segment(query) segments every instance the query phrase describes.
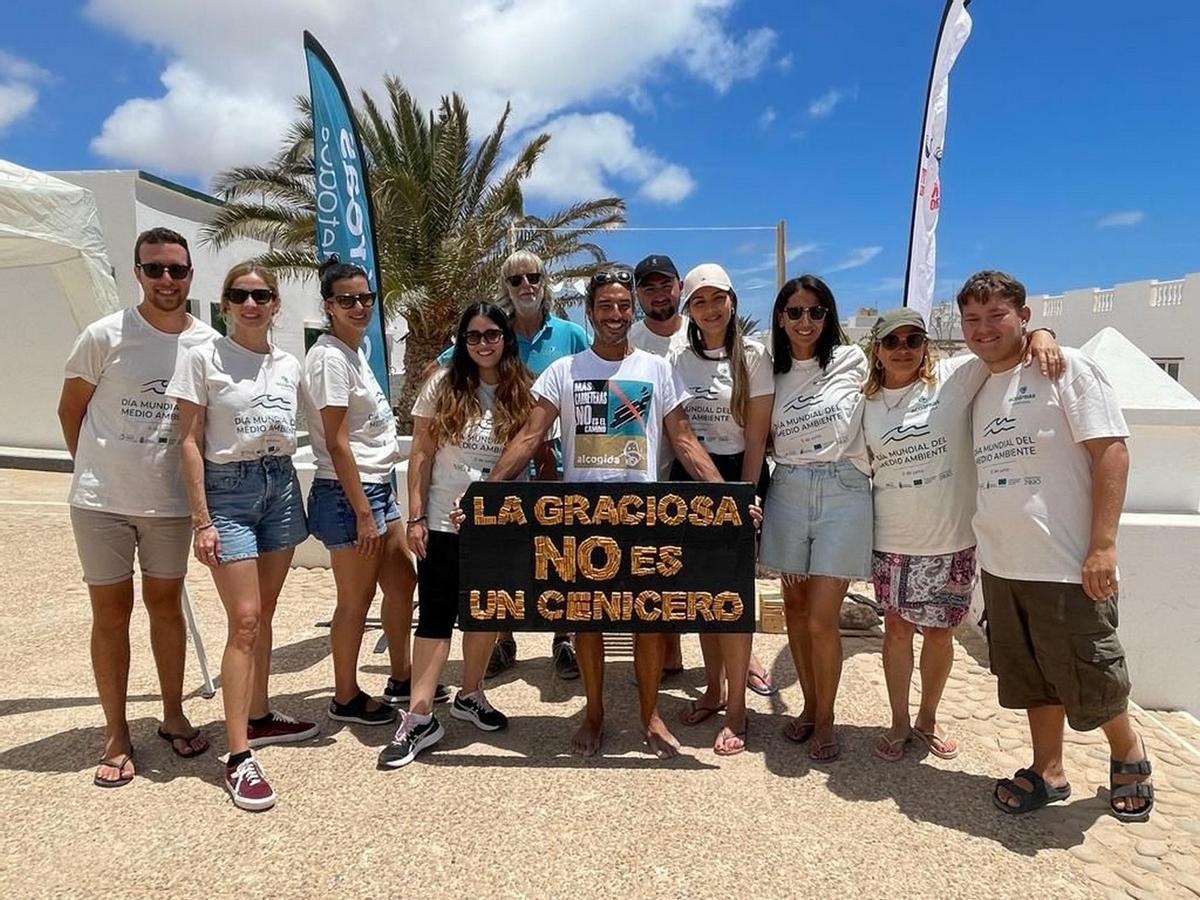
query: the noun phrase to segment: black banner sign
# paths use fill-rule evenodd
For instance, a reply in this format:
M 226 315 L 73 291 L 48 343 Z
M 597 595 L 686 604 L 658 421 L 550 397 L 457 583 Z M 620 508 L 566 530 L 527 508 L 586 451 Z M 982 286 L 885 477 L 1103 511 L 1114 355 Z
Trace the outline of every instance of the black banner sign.
M 755 628 L 754 528 L 749 511 L 755 488 L 747 483 L 710 484 L 683 482 L 630 483 L 476 482 L 460 501 L 467 518 L 460 531 L 460 628 L 467 630 L 654 632 L 751 632 Z

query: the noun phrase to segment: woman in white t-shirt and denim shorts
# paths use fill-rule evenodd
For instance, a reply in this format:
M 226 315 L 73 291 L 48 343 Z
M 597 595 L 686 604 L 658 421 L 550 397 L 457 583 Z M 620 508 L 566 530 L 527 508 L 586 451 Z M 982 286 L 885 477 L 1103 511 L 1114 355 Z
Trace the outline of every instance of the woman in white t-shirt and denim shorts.
M 331 720 L 368 725 L 388 725 L 396 719 L 392 705 L 409 701 L 409 643 L 416 573 L 405 544 L 401 512 L 395 499 L 394 469 L 401 458 L 393 410 L 370 365 L 363 340 L 378 302 L 363 268 L 330 258 L 320 267 L 320 290 L 329 328 L 311 347 L 305 359 L 303 393 L 316 470 L 308 501 L 308 529 L 329 549 L 336 590 L 336 605 L 329 633 L 334 672 L 334 694 L 327 711 Z M 379 584 L 383 591 L 382 624 L 388 643 L 391 671 L 381 703 L 359 687 L 357 667 L 367 614 Z
M 937 757 L 950 760 L 958 754 L 957 742 L 946 735 L 937 721 L 937 709 L 953 663 L 953 630 L 968 613 L 976 573 L 975 538 L 971 523 L 977 489 L 971 430 L 971 402 L 990 373 L 983 361 L 971 354 L 934 361 L 922 316 L 915 309 L 900 307 L 883 314 L 872 329 L 863 429 L 873 468 L 874 524 L 873 580 L 876 598 L 886 610 L 883 661 L 892 715 L 891 727 L 877 735 L 871 748 L 880 759 L 900 760 L 910 739 L 917 738 Z M 1062 361 L 1053 335 L 1044 332 L 1031 338 L 1031 350 L 1055 376 Z M 910 720 L 909 694 L 913 668 L 913 639 L 918 628 L 923 636 L 920 665 L 921 701 L 915 721 Z
M 192 514 L 196 558 L 210 568 L 228 618 L 228 635 L 220 673 L 229 750 L 224 782 L 238 808 L 263 810 L 275 804 L 275 796 L 250 748 L 302 740 L 317 735 L 317 726 L 270 710 L 268 696 L 273 614 L 296 546 L 307 537 L 301 491 L 291 458 L 296 448 L 296 414 L 301 372 L 299 360 L 269 343 L 269 332 L 281 304 L 275 275 L 254 263 L 241 263 L 228 272 L 222 288 L 221 310 L 231 333 L 208 345 L 191 348 L 180 359 L 166 393 L 178 402 L 183 476 Z
M 459 536 L 450 515 L 471 483 L 486 479 L 499 459 L 505 443 L 521 429 L 533 411 L 532 377 L 519 356 L 516 335 L 503 309 L 490 302 L 476 302 L 464 310 L 457 325 L 452 355 L 446 366 L 437 368 L 424 385 L 413 408 L 414 433 L 409 465 L 407 539 L 418 560 L 420 603 L 413 653 L 413 687 L 410 706 L 392 740 L 379 756 L 380 767 L 400 768 L 443 737 L 443 727 L 431 712 L 439 676 L 447 660 L 459 602 Z M 496 632 L 465 631 L 463 635 L 463 682 L 450 710 L 452 717 L 470 722 L 485 732 L 506 728 L 508 719 L 488 702 L 483 690 L 483 680 Z
M 834 706 L 843 663 L 838 617 L 850 580 L 869 576 L 872 550 L 872 503 L 867 454 L 861 431 L 863 399 L 861 389 L 868 368 L 863 350 L 845 343 L 833 293 L 819 277 L 804 275 L 786 282 L 776 298 L 772 315 L 772 349 L 775 384 L 772 423 L 774 470 L 764 509 L 759 562 L 781 574 L 789 643 L 804 697 L 804 710 L 784 727 L 785 737 L 797 743 L 812 740 L 808 757 L 826 763 L 841 755 L 834 729 Z

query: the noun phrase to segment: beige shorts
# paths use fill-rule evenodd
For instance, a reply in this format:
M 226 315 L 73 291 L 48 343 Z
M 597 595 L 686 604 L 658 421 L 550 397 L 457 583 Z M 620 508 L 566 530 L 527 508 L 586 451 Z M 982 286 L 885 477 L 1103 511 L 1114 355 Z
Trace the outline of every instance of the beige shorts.
M 192 539 L 190 517 L 133 516 L 71 506 L 70 513 L 78 553 L 83 569 L 83 580 L 87 585 L 101 586 L 114 584 L 133 578 L 135 549 L 143 576 L 164 579 L 180 579 L 186 574 Z

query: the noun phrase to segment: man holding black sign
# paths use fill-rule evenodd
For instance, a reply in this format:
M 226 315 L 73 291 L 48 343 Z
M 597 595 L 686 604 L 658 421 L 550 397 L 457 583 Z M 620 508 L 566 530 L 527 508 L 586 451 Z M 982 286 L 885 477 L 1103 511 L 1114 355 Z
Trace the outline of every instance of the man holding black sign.
M 557 417 L 561 421 L 564 481 L 649 483 L 656 481 L 660 445 L 667 439 L 681 463 L 697 481 L 719 482 L 723 480 L 690 427 L 683 405 L 685 389 L 665 360 L 631 346 L 628 339 L 633 319 L 633 271 L 623 265 L 600 268 L 589 281 L 585 308 L 595 336 L 590 349 L 555 361 L 538 378 L 532 388 L 537 402 L 526 426 L 509 444 L 490 475 L 490 480 L 508 480 L 522 471 Z M 641 719 L 648 748 L 661 760 L 676 756 L 680 746 L 657 712 L 657 697 L 665 651 L 665 634 L 637 633 L 634 640 L 634 665 L 637 676 Z M 603 736 L 603 701 L 604 643 L 600 632 L 579 632 L 575 641 L 587 699 L 585 719 L 572 741 L 572 750 L 585 757 L 597 753 Z

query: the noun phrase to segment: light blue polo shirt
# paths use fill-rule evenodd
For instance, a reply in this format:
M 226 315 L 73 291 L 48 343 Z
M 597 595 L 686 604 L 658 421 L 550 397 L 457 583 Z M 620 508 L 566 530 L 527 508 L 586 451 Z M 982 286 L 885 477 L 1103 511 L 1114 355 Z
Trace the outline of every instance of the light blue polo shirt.
M 551 315 L 547 315 L 541 328 L 529 340 L 517 332 L 518 350 L 520 358 L 535 377 L 541 374 L 552 362 L 564 356 L 573 355 L 587 349 L 590 344 L 585 330 L 578 324 L 569 320 Z M 438 363 L 444 365 L 450 361 L 453 350 L 453 346 L 445 349 L 438 357 Z

